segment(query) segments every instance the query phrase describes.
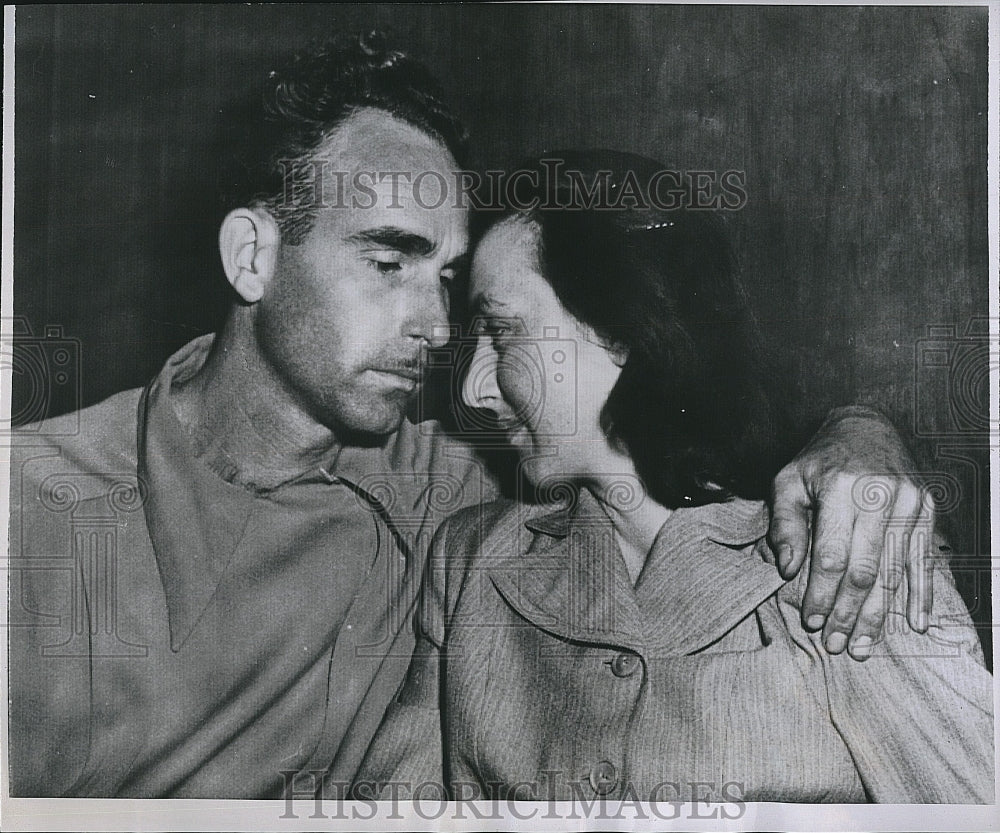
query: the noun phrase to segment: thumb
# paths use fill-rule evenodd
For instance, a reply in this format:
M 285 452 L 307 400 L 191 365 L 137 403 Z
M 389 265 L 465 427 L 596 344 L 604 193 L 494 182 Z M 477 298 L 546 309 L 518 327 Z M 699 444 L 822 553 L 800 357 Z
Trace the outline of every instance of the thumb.
M 772 497 L 772 513 L 768 536 L 768 542 L 775 553 L 780 574 L 787 580 L 794 577 L 800 570 L 808 554 L 811 501 L 802 477 L 789 465 L 779 473 L 774 482 Z

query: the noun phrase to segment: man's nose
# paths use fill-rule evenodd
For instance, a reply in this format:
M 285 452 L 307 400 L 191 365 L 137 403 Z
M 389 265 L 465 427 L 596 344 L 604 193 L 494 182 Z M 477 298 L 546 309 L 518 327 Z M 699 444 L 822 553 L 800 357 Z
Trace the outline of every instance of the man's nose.
M 446 287 L 439 285 L 433 288 L 421 291 L 410 300 L 405 329 L 408 336 L 426 341 L 433 348 L 443 347 L 449 340 L 450 331 L 449 322 L 449 299 Z
M 500 392 L 497 383 L 497 355 L 489 338 L 482 335 L 477 338 L 475 351 L 462 385 L 462 399 L 468 407 L 492 410 L 498 417 L 501 400 Z

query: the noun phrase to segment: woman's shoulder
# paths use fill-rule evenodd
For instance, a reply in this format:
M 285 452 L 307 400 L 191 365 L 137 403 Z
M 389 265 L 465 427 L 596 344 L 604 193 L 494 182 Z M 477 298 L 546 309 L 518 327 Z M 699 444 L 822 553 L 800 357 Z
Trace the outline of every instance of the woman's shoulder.
M 436 532 L 431 549 L 429 578 L 425 590 L 430 596 L 438 598 L 438 603 L 450 611 L 455 603 L 457 589 L 465 585 L 469 579 L 481 573 L 474 565 L 501 560 L 518 554 L 521 548 L 518 542 L 524 538 L 516 531 L 524 526 L 526 504 L 502 498 L 461 509 L 444 520 Z

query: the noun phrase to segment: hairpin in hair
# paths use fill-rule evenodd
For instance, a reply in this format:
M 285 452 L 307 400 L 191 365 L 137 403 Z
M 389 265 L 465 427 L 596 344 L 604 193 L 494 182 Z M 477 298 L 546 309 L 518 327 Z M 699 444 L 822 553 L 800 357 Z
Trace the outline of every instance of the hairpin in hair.
M 629 226 L 627 229 L 628 232 L 651 230 L 673 227 L 676 223 L 673 221 L 667 221 L 663 222 L 653 222 L 642 225 Z

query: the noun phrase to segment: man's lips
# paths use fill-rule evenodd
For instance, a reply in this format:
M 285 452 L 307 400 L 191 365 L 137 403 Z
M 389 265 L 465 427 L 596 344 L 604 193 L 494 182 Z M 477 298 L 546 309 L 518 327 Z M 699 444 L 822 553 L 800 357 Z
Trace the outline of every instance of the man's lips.
M 423 379 L 423 370 L 419 367 L 388 367 L 372 368 L 375 373 L 396 377 L 401 380 L 415 385 L 420 383 Z

